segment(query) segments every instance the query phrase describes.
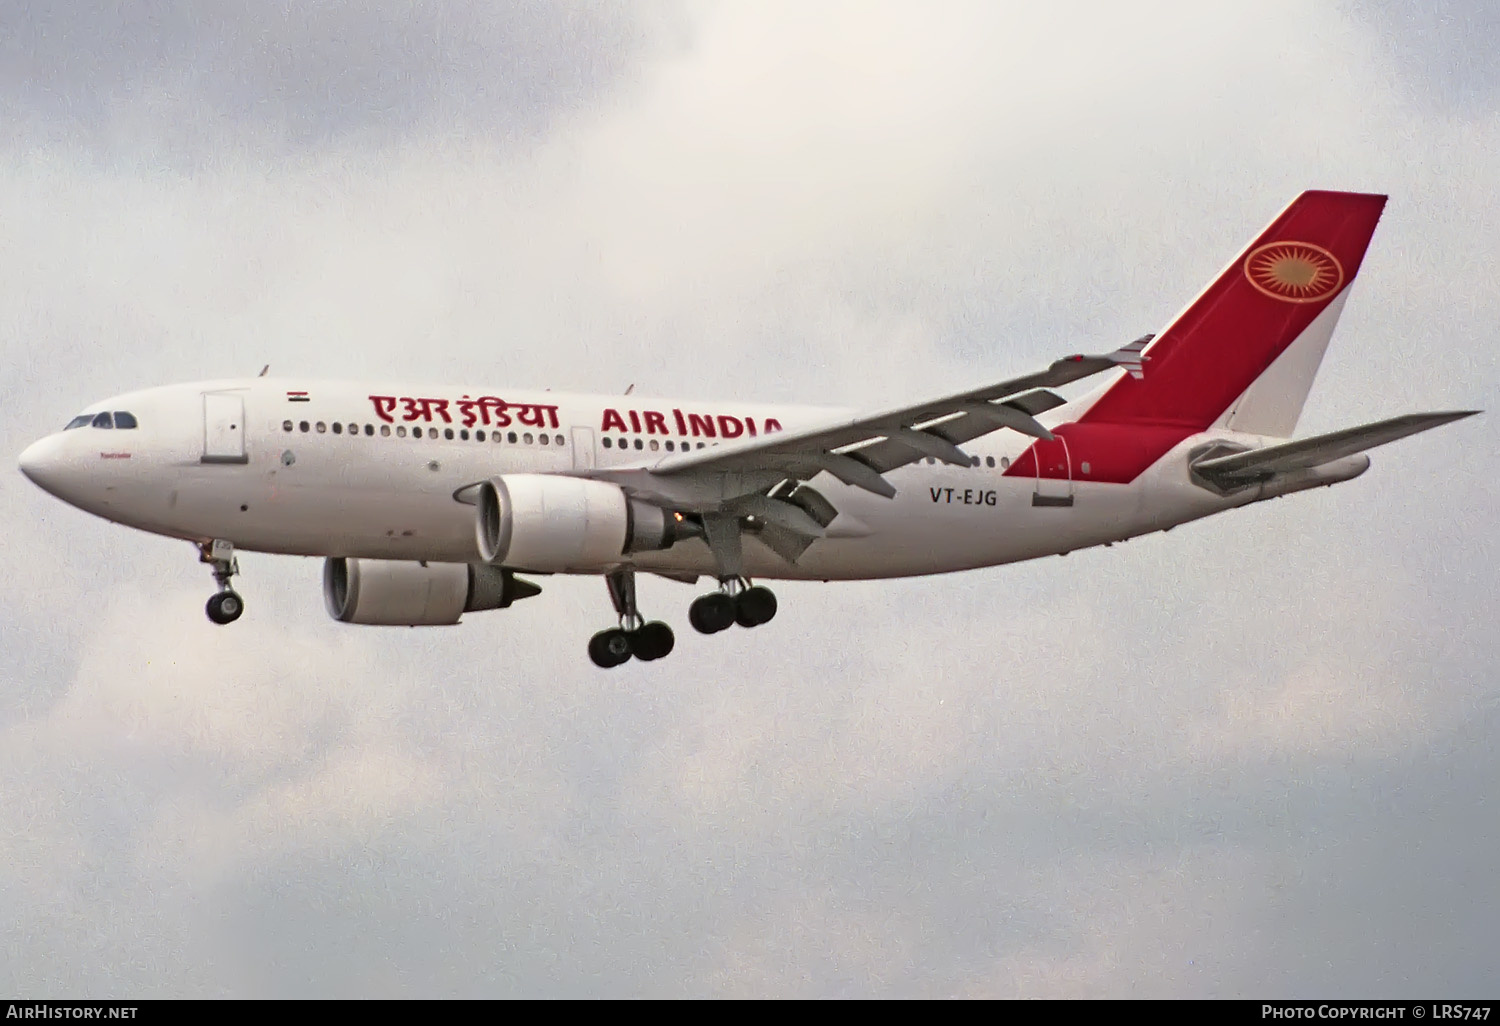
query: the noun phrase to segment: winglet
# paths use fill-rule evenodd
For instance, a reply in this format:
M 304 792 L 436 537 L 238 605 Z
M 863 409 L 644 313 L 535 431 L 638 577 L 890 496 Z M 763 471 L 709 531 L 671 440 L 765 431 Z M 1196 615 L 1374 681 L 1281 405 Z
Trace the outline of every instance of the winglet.
M 1156 337 L 1154 333 L 1148 333 L 1108 355 L 1111 361 L 1124 367 L 1132 378 L 1139 379 L 1144 378 L 1143 363 L 1151 358 L 1143 355 L 1143 351 L 1152 340 Z
M 1098 355 L 1074 354 L 1055 361 L 1049 369 L 1049 385 L 1060 385 L 1119 366 L 1125 367 L 1131 376 L 1137 379 L 1144 378 L 1142 363 L 1152 358 L 1143 354 L 1143 350 L 1156 336 L 1152 334 L 1147 334 L 1108 354 Z

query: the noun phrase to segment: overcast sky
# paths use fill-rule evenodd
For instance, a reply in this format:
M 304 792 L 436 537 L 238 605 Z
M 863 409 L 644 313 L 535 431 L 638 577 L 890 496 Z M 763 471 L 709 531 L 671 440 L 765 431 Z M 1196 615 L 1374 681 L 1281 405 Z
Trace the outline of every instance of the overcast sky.
M 1114 547 L 964 575 L 886 583 L 778 586 L 782 612 L 769 627 L 701 638 L 685 626 L 693 588 L 643 581 L 643 606 L 680 629 L 669 660 L 596 672 L 583 646 L 613 615 L 599 581 L 549 579 L 540 598 L 434 631 L 349 628 L 326 618 L 316 560 L 243 555 L 244 620 L 216 629 L 201 612 L 213 583 L 189 547 L 106 523 L 52 500 L 12 470 L 0 480 L 0 991 L 17 996 L 1492 996 L 1497 975 L 1500 736 L 1500 481 L 1495 412 L 1379 450 L 1365 477 Z M 98 397 L 157 383 L 273 371 L 876 405 L 984 382 L 1155 330 L 1291 197 L 1308 186 L 1389 192 L 1390 202 L 1298 430 L 1319 432 L 1409 411 L 1496 407 L 1500 310 L 1500 24 L 1489 3 L 714 4 L 140 3 L 0 3 L 0 450 L 14 454 Z

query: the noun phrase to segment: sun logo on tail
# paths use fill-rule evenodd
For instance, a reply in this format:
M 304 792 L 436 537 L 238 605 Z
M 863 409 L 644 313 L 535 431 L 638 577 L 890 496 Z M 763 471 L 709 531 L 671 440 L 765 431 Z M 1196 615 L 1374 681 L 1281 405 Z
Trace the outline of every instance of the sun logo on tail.
M 1326 298 L 1336 292 L 1344 280 L 1343 270 L 1337 259 L 1325 249 L 1305 242 L 1274 242 L 1255 248 L 1247 258 L 1243 267 L 1247 278 L 1258 291 L 1280 300 L 1297 303 L 1315 302 Z

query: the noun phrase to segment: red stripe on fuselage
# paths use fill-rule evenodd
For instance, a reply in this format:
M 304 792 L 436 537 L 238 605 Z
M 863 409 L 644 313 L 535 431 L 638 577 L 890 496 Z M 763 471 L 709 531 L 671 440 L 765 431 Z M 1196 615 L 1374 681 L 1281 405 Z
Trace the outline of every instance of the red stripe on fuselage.
M 1035 477 L 1111 483 L 1128 483 L 1194 431 L 1171 425 L 1130 425 L 1077 422 L 1056 427 L 1053 434 L 1066 441 L 1037 441 L 1018 457 L 1005 472 L 1006 476 Z M 1040 475 L 1037 469 L 1038 457 L 1041 463 Z
M 1356 276 L 1387 197 L 1367 194 L 1308 191 L 1291 203 L 1147 349 L 1143 378 L 1122 377 L 1076 421 L 1054 429 L 1066 439 L 1072 469 L 1061 459 L 1062 442 L 1037 442 L 1006 471 L 1009 476 L 1038 476 L 1046 477 L 1128 483 L 1185 438 L 1212 425 Z M 1328 251 L 1342 267 L 1343 286 L 1312 302 L 1280 298 L 1251 281 L 1244 268 L 1248 255 L 1274 242 L 1301 242 Z M 1086 461 L 1091 472 L 1080 471 Z

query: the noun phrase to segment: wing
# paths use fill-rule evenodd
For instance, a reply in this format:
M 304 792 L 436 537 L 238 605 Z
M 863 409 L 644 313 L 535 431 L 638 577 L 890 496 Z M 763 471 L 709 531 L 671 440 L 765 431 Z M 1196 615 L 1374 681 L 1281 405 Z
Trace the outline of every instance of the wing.
M 1056 361 L 1047 370 L 933 400 L 803 430 L 761 436 L 718 447 L 668 457 L 643 468 L 659 479 L 694 474 L 761 474 L 769 470 L 805 480 L 824 470 L 843 482 L 891 498 L 896 491 L 882 474 L 929 456 L 954 465 L 970 466 L 970 458 L 957 447 L 962 443 L 1005 427 L 1046 440 L 1053 437 L 1034 417 L 1064 402 L 1048 390 L 1120 366 L 1136 377 L 1142 377 L 1142 351 L 1153 336 L 1147 335 L 1112 353 L 1096 356 L 1075 355 Z
M 1405 415 L 1370 424 L 1245 452 L 1202 460 L 1193 465 L 1193 471 L 1221 489 L 1230 490 L 1281 474 L 1313 467 L 1473 415 L 1480 411 L 1456 411 Z
M 971 466 L 971 459 L 958 445 L 1004 427 L 1047 440 L 1053 436 L 1035 417 L 1065 401 L 1048 390 L 1116 367 L 1142 378 L 1143 351 L 1154 336 L 1147 335 L 1111 353 L 1094 356 L 1073 355 L 1057 361 L 1042 371 L 938 399 L 789 432 L 778 432 L 652 461 L 587 471 L 589 477 L 614 481 L 638 498 L 670 508 L 700 514 L 707 543 L 726 574 L 738 574 L 740 531 L 748 531 L 791 564 L 815 541 L 832 533 L 855 537 L 868 529 L 846 515 L 806 483 L 824 470 L 842 482 L 890 499 L 897 491 L 883 474 L 929 456 L 954 465 Z

